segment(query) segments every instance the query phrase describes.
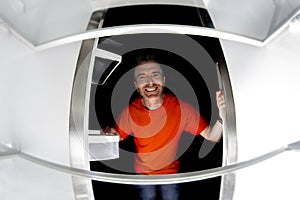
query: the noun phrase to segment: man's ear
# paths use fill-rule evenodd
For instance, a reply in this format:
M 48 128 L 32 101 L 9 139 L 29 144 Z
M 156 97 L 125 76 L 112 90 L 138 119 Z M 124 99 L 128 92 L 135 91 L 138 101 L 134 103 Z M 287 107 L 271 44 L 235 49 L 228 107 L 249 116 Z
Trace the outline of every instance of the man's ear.
M 136 81 L 134 81 L 134 85 L 136 90 L 137 90 L 138 93 L 139 91 Z
M 134 85 L 137 90 L 137 85 L 136 81 L 134 81 Z

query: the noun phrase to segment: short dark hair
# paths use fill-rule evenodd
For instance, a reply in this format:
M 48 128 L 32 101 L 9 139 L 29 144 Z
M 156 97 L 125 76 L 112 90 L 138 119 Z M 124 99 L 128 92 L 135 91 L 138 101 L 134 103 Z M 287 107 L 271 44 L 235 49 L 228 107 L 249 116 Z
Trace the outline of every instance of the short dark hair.
M 157 62 L 158 64 L 158 61 L 155 55 L 151 54 L 147 54 L 143 55 L 140 55 L 136 57 L 136 59 L 137 65 L 147 62 L 153 61 L 151 62 Z
M 161 72 L 161 75 L 164 76 L 164 73 L 160 63 L 156 56 L 153 54 L 145 54 L 141 55 L 138 55 L 136 58 L 136 66 L 138 66 L 144 64 L 148 62 L 154 62 L 159 64 Z M 134 72 L 134 76 L 136 79 L 136 75 Z

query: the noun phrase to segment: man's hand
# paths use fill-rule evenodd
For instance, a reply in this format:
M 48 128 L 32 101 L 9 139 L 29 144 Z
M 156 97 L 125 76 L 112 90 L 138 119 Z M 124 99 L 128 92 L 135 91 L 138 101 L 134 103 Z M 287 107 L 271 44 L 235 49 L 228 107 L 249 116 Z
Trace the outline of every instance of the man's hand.
M 111 127 L 107 126 L 103 128 L 102 127 L 101 134 L 105 135 L 110 136 L 114 135 L 119 136 L 119 140 L 121 141 L 124 139 L 122 138 L 121 137 L 119 133 L 115 127 Z
M 218 90 L 216 93 L 216 98 L 217 104 L 219 111 L 219 116 L 223 121 L 225 118 L 226 113 L 225 106 L 225 98 L 223 90 Z
M 119 135 L 118 130 L 117 132 L 116 128 L 112 127 L 105 126 L 107 127 L 102 128 L 102 129 L 101 133 L 105 135 Z

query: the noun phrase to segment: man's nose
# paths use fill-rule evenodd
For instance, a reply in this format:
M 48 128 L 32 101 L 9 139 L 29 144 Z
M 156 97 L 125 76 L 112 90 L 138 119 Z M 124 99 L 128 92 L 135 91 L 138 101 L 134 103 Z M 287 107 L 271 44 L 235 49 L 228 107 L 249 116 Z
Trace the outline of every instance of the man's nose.
M 151 83 L 153 83 L 153 77 L 151 76 L 147 76 L 146 82 L 150 84 Z

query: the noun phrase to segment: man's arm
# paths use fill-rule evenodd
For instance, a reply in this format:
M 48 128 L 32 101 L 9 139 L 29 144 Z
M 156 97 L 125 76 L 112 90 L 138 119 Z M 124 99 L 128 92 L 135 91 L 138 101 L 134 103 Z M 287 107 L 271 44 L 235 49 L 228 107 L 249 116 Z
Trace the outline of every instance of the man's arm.
M 222 90 L 220 90 L 216 92 L 216 97 L 217 105 L 219 110 L 219 114 L 220 120 L 217 120 L 213 127 L 209 126 L 202 131 L 201 134 L 205 139 L 215 142 L 219 142 L 222 136 L 223 131 L 223 127 L 222 122 L 225 117 L 225 101 L 224 94 Z
M 202 131 L 201 134 L 205 139 L 215 142 L 219 142 L 222 136 L 223 131 L 223 127 L 221 123 L 217 120 L 217 121 L 214 125 L 213 127 L 209 126 Z

